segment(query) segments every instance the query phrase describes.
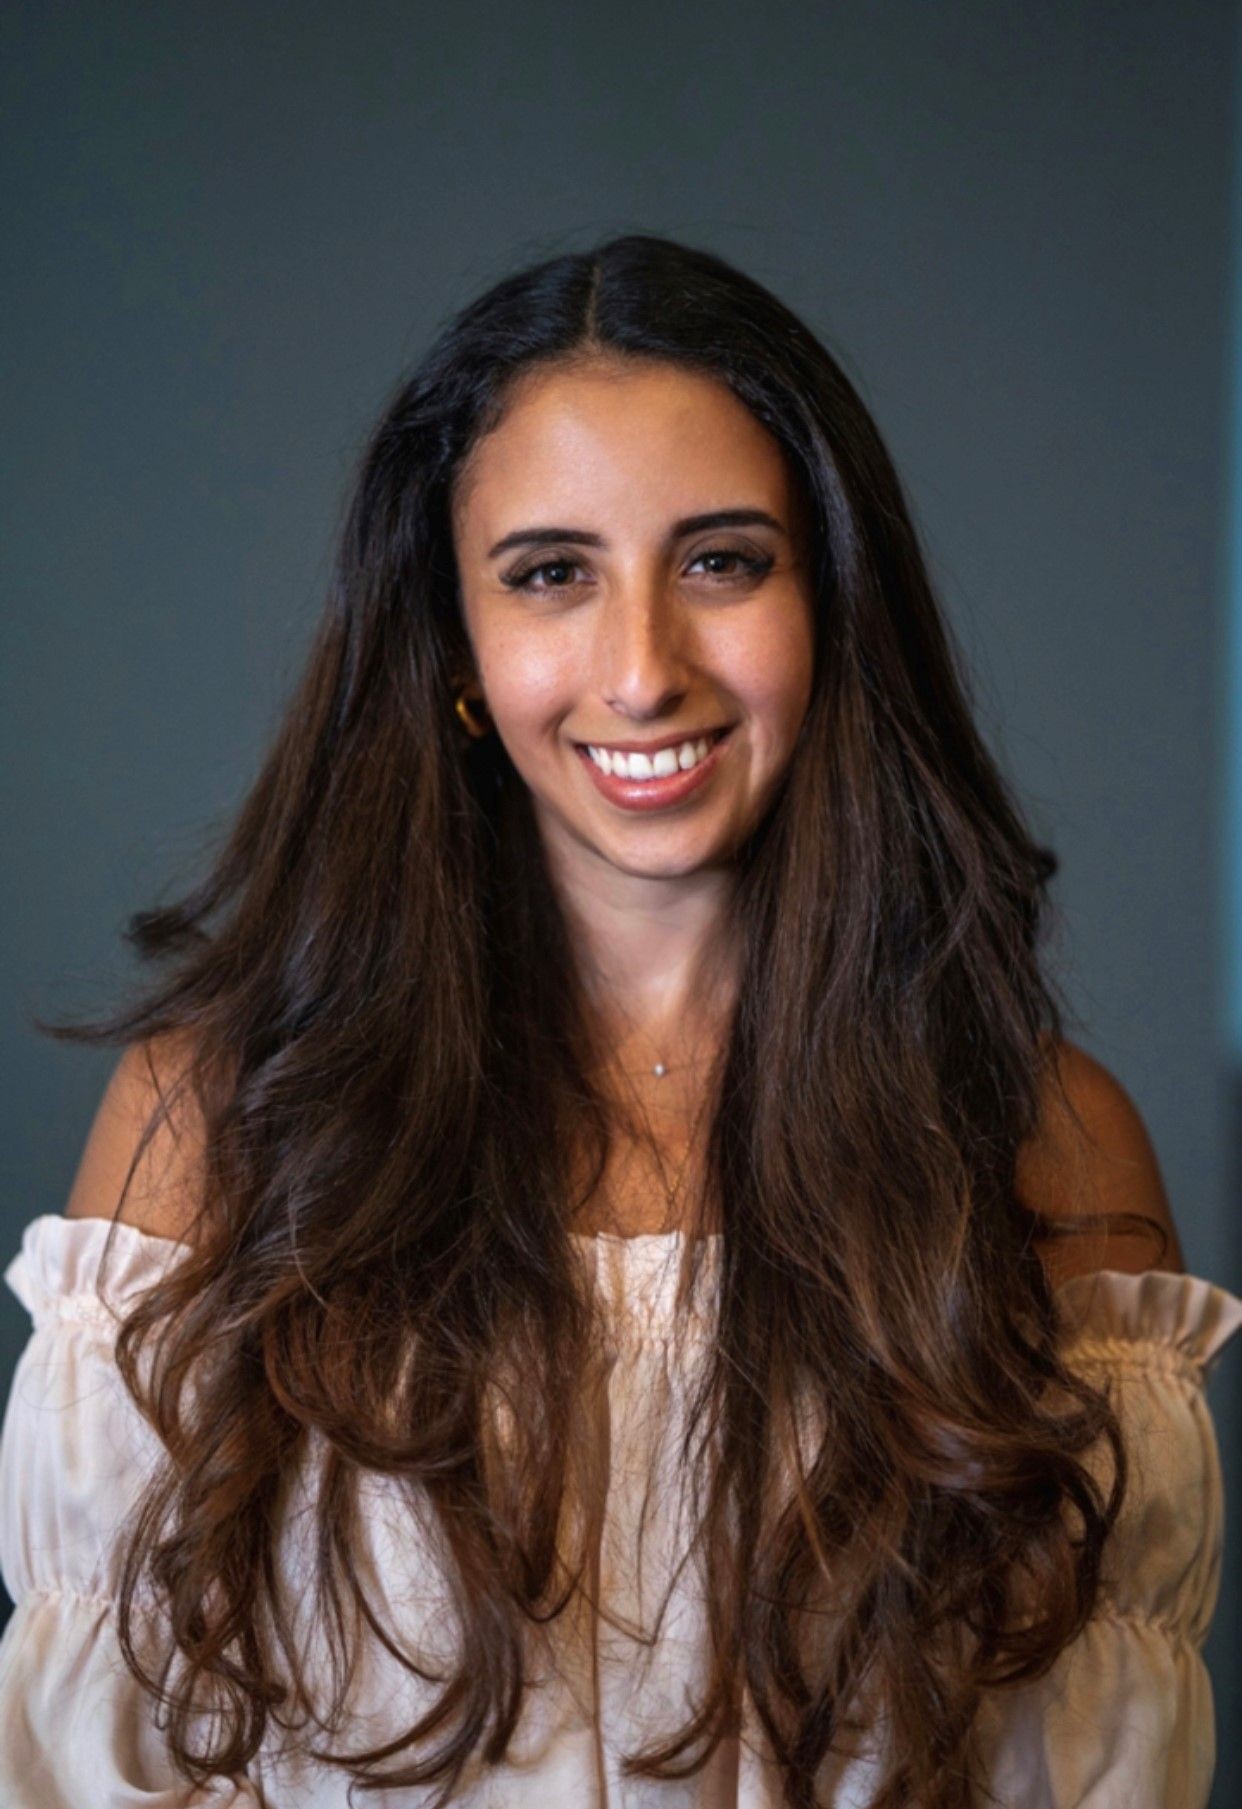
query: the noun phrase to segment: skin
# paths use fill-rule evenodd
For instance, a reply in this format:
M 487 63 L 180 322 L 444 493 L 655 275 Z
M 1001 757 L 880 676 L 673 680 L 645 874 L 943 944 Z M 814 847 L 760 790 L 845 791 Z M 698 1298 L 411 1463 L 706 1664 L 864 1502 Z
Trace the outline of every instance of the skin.
M 479 687 L 507 753 L 530 789 L 544 846 L 612 1038 L 632 1051 L 635 1062 L 687 1053 L 723 1001 L 705 1002 L 696 980 L 728 894 L 736 846 L 762 818 L 791 759 L 811 693 L 814 634 L 796 492 L 780 445 L 726 386 L 708 377 L 650 361 L 597 360 L 526 374 L 497 428 L 476 446 L 455 493 L 453 531 L 463 610 Z M 598 793 L 575 745 L 649 741 L 733 724 L 717 769 L 699 792 L 675 806 L 639 815 L 626 811 Z M 673 538 L 674 524 L 687 517 L 727 509 L 763 510 L 775 526 L 716 527 Z M 584 546 L 560 537 L 494 554 L 495 544 L 515 531 L 547 524 L 598 536 L 601 544 Z M 745 558 L 760 558 L 767 569 L 748 574 Z M 509 587 L 529 573 L 529 591 Z

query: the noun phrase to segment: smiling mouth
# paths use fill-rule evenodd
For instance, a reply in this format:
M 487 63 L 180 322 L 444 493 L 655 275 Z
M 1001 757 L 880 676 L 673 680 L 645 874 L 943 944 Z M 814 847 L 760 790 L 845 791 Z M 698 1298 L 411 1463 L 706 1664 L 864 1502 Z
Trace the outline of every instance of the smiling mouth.
M 639 782 L 663 779 L 694 770 L 731 731 L 731 724 L 700 736 L 667 743 L 651 750 L 625 749 L 604 744 L 576 743 L 576 747 L 605 775 Z

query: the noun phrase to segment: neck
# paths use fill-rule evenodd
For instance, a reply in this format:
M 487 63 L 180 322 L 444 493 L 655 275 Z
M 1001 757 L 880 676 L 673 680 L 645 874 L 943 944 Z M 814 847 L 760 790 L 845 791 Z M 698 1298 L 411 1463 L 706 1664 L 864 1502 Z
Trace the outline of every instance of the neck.
M 583 978 L 587 1002 L 607 1047 L 617 1050 L 640 1042 L 649 1065 L 652 1048 L 666 1060 L 679 1060 L 714 1036 L 733 993 L 734 963 L 727 945 L 727 909 L 734 881 L 730 870 L 721 868 L 662 878 L 630 874 L 606 863 L 554 862 L 553 872 Z

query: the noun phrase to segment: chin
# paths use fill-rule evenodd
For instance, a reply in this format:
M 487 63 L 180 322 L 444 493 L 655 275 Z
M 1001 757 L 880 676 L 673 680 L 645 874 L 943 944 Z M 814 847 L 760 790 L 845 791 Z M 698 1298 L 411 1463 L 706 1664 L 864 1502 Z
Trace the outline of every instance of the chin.
M 725 864 L 724 851 L 713 844 L 706 847 L 681 850 L 673 849 L 658 853 L 596 846 L 600 856 L 628 874 L 655 880 L 688 877 L 698 872 Z

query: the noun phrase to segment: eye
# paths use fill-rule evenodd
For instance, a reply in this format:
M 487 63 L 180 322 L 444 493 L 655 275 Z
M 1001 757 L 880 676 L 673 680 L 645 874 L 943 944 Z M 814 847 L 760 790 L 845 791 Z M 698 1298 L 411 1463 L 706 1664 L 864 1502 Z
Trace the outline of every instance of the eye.
M 531 581 L 542 573 L 571 571 L 577 568 L 577 561 L 558 557 L 535 564 L 513 573 L 507 574 L 501 579 L 507 588 L 522 590 L 569 589 L 569 584 L 559 582 L 536 585 Z
M 736 581 L 740 578 L 757 578 L 766 574 L 775 563 L 771 556 L 747 554 L 738 549 L 718 548 L 706 550 L 695 557 L 694 564 L 704 561 L 733 561 L 738 562 L 733 570 L 722 572 L 717 570 L 714 575 L 719 581 L 727 582 Z

